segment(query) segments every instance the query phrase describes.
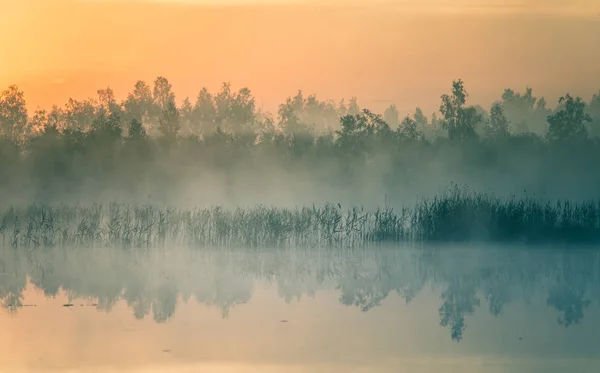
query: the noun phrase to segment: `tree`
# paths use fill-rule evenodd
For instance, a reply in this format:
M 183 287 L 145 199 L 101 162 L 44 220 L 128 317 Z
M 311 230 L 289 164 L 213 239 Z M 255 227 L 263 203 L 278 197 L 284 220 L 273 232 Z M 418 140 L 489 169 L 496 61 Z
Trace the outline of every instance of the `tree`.
M 417 141 L 422 139 L 424 134 L 419 130 L 417 121 L 413 119 L 408 115 L 407 115 L 400 124 L 397 130 L 398 137 L 402 140 L 413 141 Z
M 360 108 L 358 104 L 357 99 L 356 97 L 352 97 L 349 102 L 347 112 L 348 115 L 358 115 L 360 112 Z
M 158 77 L 154 82 L 153 95 L 153 102 L 161 112 L 164 112 L 171 103 L 175 101 L 175 95 L 172 90 L 172 86 L 170 82 L 166 78 L 162 77 Z
M 436 113 L 434 113 L 436 112 L 432 113 L 430 125 L 432 138 L 433 137 L 434 138 L 444 137 L 445 135 L 443 129 L 443 120 L 439 119 Z
M 122 176 L 122 180 L 127 181 L 133 186 L 136 185 L 136 180 L 143 173 L 146 168 L 153 160 L 151 149 L 151 143 L 147 141 L 148 137 L 146 131 L 141 122 L 136 119 L 132 119 L 129 125 L 127 138 L 125 138 L 123 152 L 124 157 L 127 160 L 124 165 L 125 174 Z
M 189 99 L 187 96 L 184 100 L 180 109 L 181 121 L 182 122 L 181 129 L 182 135 L 187 136 L 199 135 L 197 128 L 193 123 L 194 118 L 193 117 L 193 107 Z
M 430 124 L 427 117 L 424 114 L 421 108 L 417 107 L 416 107 L 414 115 L 413 113 L 413 118 L 417 124 L 418 129 L 419 129 L 424 137 L 435 137 L 436 133 L 433 127 L 433 116 L 432 119 L 432 123 Z
M 121 118 L 119 114 L 115 113 L 107 114 L 102 111 L 94 121 L 92 125 L 91 138 L 99 143 L 103 143 L 105 141 L 109 142 L 113 142 L 121 139 L 122 131 L 121 122 Z
M 65 105 L 64 109 L 60 112 L 65 129 L 82 131 L 86 131 L 90 130 L 96 117 L 99 115 L 96 103 L 94 100 L 88 99 L 80 101 L 69 98 L 68 102 Z
M 228 81 L 222 85 L 221 91 L 217 93 L 214 97 L 215 106 L 216 110 L 216 123 L 218 127 L 222 127 L 229 117 L 230 106 L 231 96 L 231 85 Z
M 142 125 L 142 123 L 136 119 L 132 119 L 132 120 L 129 125 L 128 132 L 128 138 L 131 140 L 137 141 L 144 140 L 148 137 L 146 131 Z
M 163 138 L 169 140 L 174 140 L 178 133 L 180 129 L 180 114 L 173 99 L 167 103 L 162 115 L 159 121 L 159 130 Z
M 1 135 L 14 141 L 21 138 L 26 128 L 28 116 L 24 92 L 19 90 L 18 86 L 12 84 L 8 89 L 0 93 L 0 135 Z
M 153 101 L 154 101 L 150 87 L 143 81 L 138 81 L 135 85 L 132 93 L 130 93 L 124 103 L 125 119 L 128 121 L 135 119 L 141 123 L 146 116 L 154 116 L 155 114 L 153 107 Z
M 345 103 L 345 99 L 341 99 L 338 105 L 338 109 L 337 113 L 339 117 L 342 117 L 348 114 L 348 109 Z
M 514 126 L 514 130 L 518 133 L 532 132 L 542 135 L 546 130 L 546 119 L 550 112 L 546 107 L 546 102 L 544 98 L 536 98 L 532 93 L 532 88 L 526 86 L 524 94 L 516 92 L 511 89 L 505 89 L 501 97 L 504 110 L 507 118 Z
M 193 121 L 198 133 L 204 136 L 208 135 L 214 132 L 217 128 L 216 121 L 216 109 L 213 97 L 211 93 L 206 88 L 202 88 L 198 96 L 192 112 Z
M 341 129 L 335 132 L 339 136 L 335 144 L 342 149 L 348 154 L 361 155 L 376 142 L 388 140 L 393 138 L 393 133 L 389 126 L 380 115 L 375 114 L 364 108 L 362 113 L 355 115 L 347 115 L 341 118 Z
M 585 112 L 585 104 L 580 97 L 573 98 L 570 94 L 559 98 L 559 104 L 563 105 L 562 109 L 547 118 L 549 125 L 547 135 L 547 139 L 552 142 L 565 142 L 578 141 L 586 139 L 588 134 L 586 124 L 592 121 L 590 115 Z
M 442 123 L 444 128 L 448 131 L 449 140 L 464 140 L 477 138 L 476 127 L 481 120 L 481 116 L 477 112 L 474 106 L 465 106 L 468 95 L 464 87 L 463 81 L 459 79 L 453 82 L 452 95 L 445 94 L 441 96 L 442 102 L 440 110 L 444 118 Z
M 399 114 L 397 109 L 395 105 L 391 104 L 384 112 L 384 120 L 392 127 L 397 127 L 399 124 Z
M 593 95 L 589 105 L 587 107 L 587 112 L 590 116 L 592 120 L 589 131 L 591 136 L 598 137 L 600 136 L 600 90 L 598 93 Z
M 254 128 L 255 112 L 255 100 L 252 96 L 251 91 L 247 88 L 241 88 L 237 93 L 232 93 L 230 83 L 224 83 L 220 92 L 214 98 L 216 110 L 216 124 L 223 127 L 226 130 L 237 133 L 247 132 L 253 132 Z
M 298 91 L 296 96 L 287 98 L 285 103 L 280 106 L 278 112 L 280 128 L 287 134 L 294 134 L 311 132 L 314 134 L 322 135 L 332 131 L 339 123 L 339 118 L 345 116 L 348 111 L 343 101 L 340 102 L 338 107 L 333 101 L 320 101 L 314 94 L 304 97 L 302 91 Z
M 28 125 L 28 136 L 32 138 L 38 136 L 43 133 L 45 129 L 48 125 L 48 120 L 49 120 L 47 111 L 42 109 L 37 109 L 35 112 Z
M 241 88 L 240 90 L 230 97 L 229 110 L 228 127 L 232 129 L 232 131 L 240 133 L 254 133 L 255 117 L 255 100 L 251 92 L 248 88 Z
M 285 103 L 280 104 L 278 111 L 279 127 L 287 134 L 302 133 L 309 132 L 313 129 L 308 124 L 300 118 L 304 113 L 305 100 L 302 91 L 298 91 L 296 96 L 287 98 Z
M 494 102 L 490 109 L 490 117 L 487 122 L 486 133 L 488 137 L 497 139 L 502 138 L 509 136 L 509 122 L 505 115 L 503 107 L 500 102 Z
M 425 128 L 426 127 L 428 123 L 428 119 L 427 118 L 423 113 L 422 109 L 418 107 L 417 107 L 413 116 L 414 119 L 421 128 Z
M 310 126 L 316 133 L 321 134 L 326 133 L 339 124 L 338 109 L 333 101 L 324 101 L 318 100 L 315 94 L 312 94 L 305 100 L 301 119 L 310 124 Z
M 118 104 L 113 91 L 109 86 L 108 88 L 101 90 L 97 90 L 99 105 L 99 110 L 100 110 L 108 114 L 121 114 L 122 110 L 121 105 Z
M 475 125 L 475 129 L 478 135 L 484 135 L 485 133 L 485 129 L 486 125 L 489 121 L 489 114 L 487 110 L 480 105 L 475 105 L 472 107 L 474 107 L 476 115 L 479 119 Z

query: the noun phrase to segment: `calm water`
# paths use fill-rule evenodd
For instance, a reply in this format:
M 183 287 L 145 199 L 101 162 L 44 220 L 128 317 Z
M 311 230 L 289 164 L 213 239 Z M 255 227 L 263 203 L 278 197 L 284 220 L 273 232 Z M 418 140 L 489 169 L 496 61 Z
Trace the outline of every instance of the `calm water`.
M 192 251 L 184 249 L 133 250 L 60 248 L 28 250 L 0 248 L 0 372 L 35 372 L 58 371 L 81 372 L 512 372 L 600 372 L 600 250 L 534 249 L 491 247 L 465 248 L 443 248 L 417 249 L 375 249 L 355 251 L 324 251 L 287 250 L 255 252 L 241 251 Z

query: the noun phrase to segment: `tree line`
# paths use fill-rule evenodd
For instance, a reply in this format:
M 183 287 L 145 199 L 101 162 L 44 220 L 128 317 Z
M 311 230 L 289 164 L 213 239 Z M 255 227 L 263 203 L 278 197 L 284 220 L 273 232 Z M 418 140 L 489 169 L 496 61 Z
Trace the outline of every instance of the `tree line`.
M 591 173 L 594 157 L 600 154 L 600 91 L 588 102 L 568 94 L 560 98 L 555 108 L 549 108 L 544 97 L 534 97 L 531 87 L 520 93 L 508 88 L 487 111 L 479 105 L 468 105 L 468 93 L 462 80 L 454 81 L 449 93 L 441 95 L 439 111 L 428 118 L 418 107 L 413 114 L 402 116 L 394 104 L 380 114 L 359 107 L 356 98 L 338 102 L 320 100 L 314 95 L 305 95 L 300 91 L 280 105 L 276 115 L 259 110 L 249 88 L 234 91 L 227 82 L 214 94 L 203 88 L 194 101 L 187 99 L 178 105 L 171 83 L 165 77 L 157 77 L 152 86 L 140 80 L 124 100 L 118 101 L 112 88 L 98 90 L 97 97 L 83 100 L 69 99 L 65 106 L 28 111 L 24 93 L 15 85 L 0 93 L 0 191 L 15 193 L 27 189 L 39 197 L 49 197 L 59 190 L 67 194 L 85 183 L 130 190 L 141 185 L 155 185 L 166 180 L 175 185 L 187 178 L 218 171 L 226 175 L 249 169 L 268 174 L 275 167 L 291 172 L 300 170 L 311 175 L 310 179 L 340 186 L 348 185 L 358 177 L 375 177 L 364 170 L 387 168 L 381 182 L 391 188 L 400 180 L 422 179 L 436 162 L 455 176 L 466 170 L 475 171 L 520 169 L 527 160 L 543 175 L 574 166 L 576 176 L 600 178 L 600 173 Z

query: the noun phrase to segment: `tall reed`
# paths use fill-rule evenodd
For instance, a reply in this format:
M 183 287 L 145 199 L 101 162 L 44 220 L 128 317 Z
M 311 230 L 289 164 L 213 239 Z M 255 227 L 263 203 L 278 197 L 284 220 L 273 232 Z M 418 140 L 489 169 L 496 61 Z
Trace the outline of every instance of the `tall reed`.
M 397 209 L 387 206 L 370 212 L 354 206 L 346 210 L 337 204 L 289 209 L 263 206 L 227 210 L 220 207 L 180 209 L 147 205 L 139 206 L 124 204 L 63 205 L 33 204 L 25 208 L 9 208 L 0 214 L 0 232 L 2 244 L 16 247 L 81 246 L 98 246 L 147 247 L 161 245 L 183 245 L 197 247 L 243 247 L 247 249 L 270 247 L 347 247 L 351 248 L 381 243 L 432 242 L 459 242 L 474 241 L 544 243 L 550 242 L 573 243 L 600 243 L 600 203 L 593 201 L 578 203 L 567 201 L 548 202 L 531 198 L 500 199 L 490 195 L 476 193 L 455 187 L 443 194 L 421 200 L 411 207 L 405 206 Z

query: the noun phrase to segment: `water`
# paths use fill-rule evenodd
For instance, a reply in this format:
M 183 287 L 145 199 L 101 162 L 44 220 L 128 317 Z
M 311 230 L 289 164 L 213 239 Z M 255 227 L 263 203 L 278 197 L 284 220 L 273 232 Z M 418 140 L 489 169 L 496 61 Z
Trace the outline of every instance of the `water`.
M 279 250 L 275 251 L 158 249 L 145 251 L 102 248 L 0 249 L 0 352 L 0 372 L 332 372 L 599 372 L 600 364 L 600 250 L 564 248 L 532 249 L 500 247 L 430 247 L 417 249 L 311 250 Z

